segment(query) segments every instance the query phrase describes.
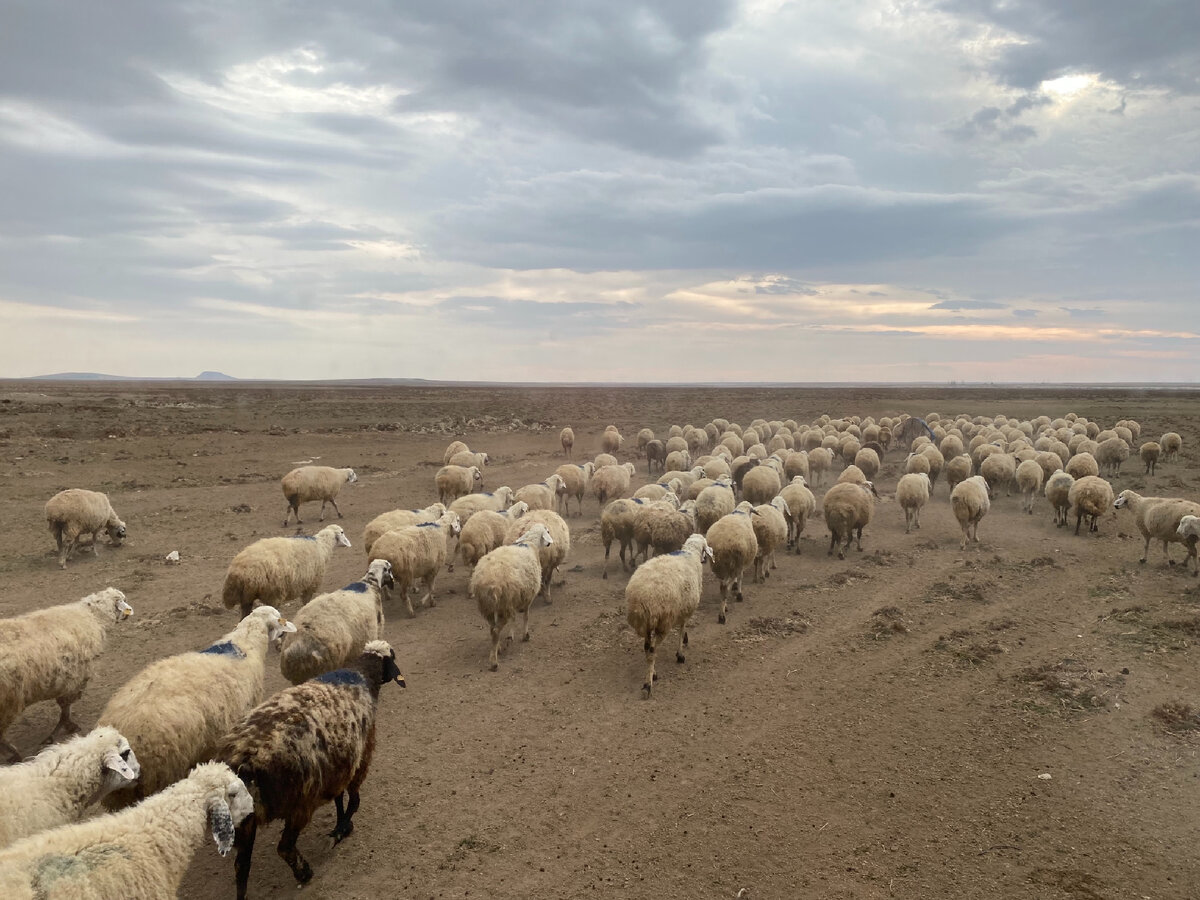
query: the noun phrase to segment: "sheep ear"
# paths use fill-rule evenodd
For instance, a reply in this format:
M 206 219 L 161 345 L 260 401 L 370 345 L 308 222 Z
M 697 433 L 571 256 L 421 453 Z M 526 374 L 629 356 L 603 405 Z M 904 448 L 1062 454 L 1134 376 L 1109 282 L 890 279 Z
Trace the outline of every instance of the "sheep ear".
M 139 777 L 139 771 L 134 753 L 130 752 L 128 761 L 122 757 L 118 751 L 114 749 L 105 756 L 103 763 L 105 769 L 111 771 L 132 785 Z
M 207 808 L 209 825 L 219 854 L 224 857 L 233 846 L 234 836 L 234 825 L 230 809 L 226 801 L 222 798 L 214 798 L 209 801 Z

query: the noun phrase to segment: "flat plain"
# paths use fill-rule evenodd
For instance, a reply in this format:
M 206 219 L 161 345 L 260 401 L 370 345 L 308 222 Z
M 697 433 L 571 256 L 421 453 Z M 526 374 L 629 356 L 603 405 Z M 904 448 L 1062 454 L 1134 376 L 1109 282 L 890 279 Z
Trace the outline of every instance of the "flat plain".
M 317 873 L 302 895 L 312 898 L 572 898 L 584 896 L 732 898 L 1193 898 L 1200 895 L 1200 738 L 1192 705 L 1200 705 L 1200 582 L 1152 546 L 1147 564 L 1138 564 L 1142 543 L 1128 512 L 1109 512 L 1093 536 L 1055 527 L 1044 498 L 1025 516 L 1016 497 L 999 496 L 980 527 L 981 544 L 962 552 L 945 484 L 938 484 L 918 531 L 905 535 L 903 513 L 892 497 L 904 454 L 893 448 L 876 482 L 882 496 L 859 551 L 831 558 L 822 518 L 809 520 L 799 554 L 779 553 L 778 569 L 717 625 L 716 585 L 708 573 L 685 664 L 675 665 L 668 642 L 653 700 L 641 700 L 642 645 L 625 623 L 621 566 L 602 581 L 597 501 L 569 520 L 573 546 L 550 605 L 534 605 L 531 642 L 512 644 L 489 673 L 487 628 L 468 597 L 465 567 L 439 576 L 437 605 L 410 618 L 393 602 L 386 626 L 409 688 L 383 688 L 377 749 L 352 837 L 331 851 L 332 806 L 322 809 L 299 843 Z M 89 728 L 113 690 L 153 659 L 210 644 L 237 621 L 219 602 L 223 573 L 235 552 L 260 537 L 285 534 L 279 477 L 301 462 L 354 467 L 360 478 L 338 496 L 353 549 L 335 552 L 324 589 L 351 583 L 365 573 L 361 528 L 380 511 L 429 504 L 445 446 L 456 437 L 491 455 L 486 487 L 540 482 L 563 461 L 557 435 L 564 424 L 576 429 L 575 461 L 594 457 L 605 425 L 617 424 L 631 449 L 638 428 L 710 421 L 940 413 L 1028 418 L 1074 412 L 1106 425 L 1133 417 L 1149 439 L 1173 429 L 1184 437 L 1182 457 L 1146 477 L 1135 453 L 1112 483 L 1147 494 L 1200 498 L 1200 392 L 1105 388 L 536 388 L 0 381 L 0 617 L 75 599 L 110 584 L 125 591 L 136 613 L 112 635 L 75 717 Z M 67 486 L 105 490 L 130 530 L 125 546 L 81 554 L 61 572 L 43 514 L 45 500 Z M 233 866 L 207 843 L 196 851 L 181 897 L 233 896 Z M 278 823 L 259 835 L 250 895 L 295 896 L 295 880 L 274 852 Z M 29 754 L 54 724 L 54 704 L 30 708 L 8 736 Z M 268 660 L 267 692 L 285 687 L 274 653 Z M 302 507 L 303 534 L 317 529 L 317 504 Z M 638 467 L 635 486 L 647 481 L 644 461 L 622 451 Z

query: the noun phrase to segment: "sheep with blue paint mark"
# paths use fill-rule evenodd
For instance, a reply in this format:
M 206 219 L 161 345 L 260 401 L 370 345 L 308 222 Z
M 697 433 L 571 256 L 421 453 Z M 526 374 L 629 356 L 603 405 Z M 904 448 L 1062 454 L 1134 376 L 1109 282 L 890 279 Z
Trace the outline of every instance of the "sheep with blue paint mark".
M 340 525 L 330 524 L 313 536 L 274 537 L 259 540 L 239 552 L 229 566 L 223 588 L 223 603 L 226 608 L 238 607 L 244 619 L 258 603 L 279 608 L 295 598 L 306 602 L 316 594 L 323 579 L 327 564 L 335 548 L 339 546 L 350 548 L 351 544 Z
M 297 629 L 271 606 L 260 606 L 240 622 L 236 628 L 206 648 L 160 659 L 143 669 L 115 693 L 99 716 L 99 724 L 114 727 L 127 737 L 143 768 L 138 784 L 112 794 L 104 801 L 109 808 L 119 808 L 155 793 L 186 775 L 193 765 L 212 758 L 222 737 L 262 698 L 268 646 L 280 636 Z
M 491 640 L 489 666 L 492 671 L 498 670 L 498 657 L 501 639 L 519 612 L 523 617 L 523 641 L 530 640 L 529 611 L 533 601 L 541 591 L 543 578 L 540 551 L 553 545 L 553 539 L 543 524 L 536 524 L 512 543 L 499 547 L 483 557 L 476 566 L 469 583 L 469 596 L 475 600 L 480 613 L 488 623 Z
M 370 556 L 371 560 L 382 559 L 391 563 L 395 588 L 386 595 L 397 593 L 404 600 L 408 617 L 415 617 L 415 612 L 409 591 L 419 579 L 424 582 L 426 592 L 419 602 L 423 606 L 435 606 L 434 587 L 436 578 L 449 556 L 447 545 L 450 538 L 460 534 L 461 526 L 458 514 L 449 509 L 437 522 L 405 527 L 387 532 L 374 543 Z
M 387 560 L 377 559 L 371 562 L 363 578 L 336 591 L 319 595 L 302 607 L 292 619 L 295 631 L 284 636 L 280 651 L 280 669 L 285 678 L 293 684 L 298 684 L 323 673 L 344 667 L 358 657 L 367 643 L 380 637 L 384 627 L 383 592 L 394 585 L 391 565 Z
M 375 540 L 388 531 L 407 526 L 436 521 L 448 510 L 442 502 L 436 502 L 422 509 L 397 509 L 380 514 L 368 523 L 363 532 L 363 544 L 368 557 Z

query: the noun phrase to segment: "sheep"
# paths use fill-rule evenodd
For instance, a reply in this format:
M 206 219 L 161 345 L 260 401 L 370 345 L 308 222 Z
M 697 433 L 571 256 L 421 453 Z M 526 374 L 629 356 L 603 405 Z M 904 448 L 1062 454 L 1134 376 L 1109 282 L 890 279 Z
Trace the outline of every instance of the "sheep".
M 861 551 L 862 531 L 871 520 L 873 513 L 875 488 L 871 482 L 859 483 L 844 482 L 831 487 L 825 494 L 822 505 L 824 518 L 831 535 L 830 545 L 827 555 L 832 555 L 836 548 L 839 561 L 843 560 L 850 543 L 857 533 L 857 547 Z
M 551 545 L 553 540 L 544 525 L 535 525 L 514 543 L 499 547 L 487 554 L 478 562 L 471 576 L 468 594 L 475 600 L 480 613 L 489 624 L 491 640 L 489 667 L 491 671 L 497 671 L 500 640 L 509 623 L 521 612 L 523 619 L 523 640 L 528 642 L 530 635 L 528 620 L 529 607 L 542 588 L 542 569 L 539 557 L 540 550 Z
M 459 466 L 467 468 L 474 466 L 478 468 L 482 471 L 486 465 L 490 463 L 490 456 L 485 452 L 473 452 L 469 450 L 463 450 L 453 455 L 445 465 Z
M 192 770 L 187 777 L 130 809 L 38 833 L 0 851 L 0 895 L 9 900 L 124 900 L 128 898 L 164 898 L 176 896 L 196 846 L 210 830 L 220 855 L 225 855 L 233 844 L 235 827 L 253 815 L 254 803 L 241 780 L 224 763 L 205 763 Z
M 935 487 L 939 476 L 946 463 L 945 458 L 938 448 L 931 443 L 922 447 L 921 454 L 926 457 L 930 465 L 929 474 L 931 485 L 931 490 Z M 869 478 L 873 476 L 868 475 Z
M 657 646 L 674 627 L 679 629 L 679 644 L 676 656 L 677 664 L 685 662 L 684 649 L 688 644 L 687 623 L 698 608 L 702 589 L 702 562 L 714 559 L 713 551 L 702 534 L 692 534 L 679 551 L 650 560 L 632 575 L 625 589 L 627 621 L 636 634 L 643 638 L 648 669 L 642 688 L 643 698 L 650 699 L 656 678 L 655 663 Z
M 956 485 L 951 494 L 951 507 L 963 533 L 960 550 L 965 550 L 970 541 L 978 542 L 978 524 L 990 509 L 989 484 L 983 475 L 976 475 L 968 478 Z
M 702 489 L 695 498 L 696 504 L 696 531 L 707 534 L 708 529 L 717 521 L 724 516 L 732 513 L 735 507 L 735 500 L 731 484 L 727 479 L 722 478 L 711 485 Z
M 979 474 L 983 476 L 988 485 L 990 497 L 996 497 L 1001 487 L 1006 488 L 1006 495 L 1011 496 L 1016 470 L 1016 461 L 1012 455 L 1001 452 L 989 454 L 982 462 Z
M 463 525 L 455 552 L 456 556 L 461 555 L 465 564 L 473 568 L 484 555 L 505 542 L 505 535 L 510 524 L 524 515 L 528 510 L 528 506 L 523 502 L 518 502 L 504 512 L 483 510 L 473 515 L 469 521 Z
M 973 469 L 973 460 L 969 455 L 964 453 L 950 459 L 946 462 L 945 469 L 947 485 L 951 491 L 959 483 L 971 476 Z
M 842 472 L 836 481 L 837 484 L 848 483 L 862 485 L 868 483 L 865 473 L 854 464 L 849 464 Z
M 142 765 L 141 777 L 138 784 L 112 794 L 104 803 L 110 809 L 119 809 L 156 792 L 182 778 L 197 763 L 211 759 L 222 737 L 252 708 L 262 700 L 267 648 L 283 635 L 297 630 L 272 606 L 260 606 L 243 619 L 236 628 L 205 649 L 159 659 L 142 669 L 113 695 L 99 716 L 98 724 L 114 727 L 127 737 Z
M 514 501 L 514 491 L 506 485 L 497 488 L 492 492 L 483 492 L 476 494 L 469 494 L 458 498 L 450 504 L 449 510 L 458 515 L 460 523 L 464 524 L 477 512 L 483 510 L 501 511 L 511 506 Z
M 597 467 L 588 485 L 602 509 L 609 500 L 622 497 L 629 493 L 631 479 L 634 473 L 634 467 L 632 463 L 626 463 L 622 465 L 613 465 L 602 467 Z
M 775 469 L 767 465 L 760 465 L 745 473 L 742 483 L 742 494 L 745 499 L 756 506 L 769 503 L 779 492 L 782 486 L 780 476 Z
M 664 445 L 664 449 L 667 454 L 677 451 L 686 451 L 691 452 L 687 441 L 683 436 L 670 436 Z
M 905 533 L 910 533 L 912 527 L 920 528 L 919 518 L 922 507 L 928 502 L 932 489 L 931 479 L 927 473 L 909 473 L 901 476 L 896 489 L 896 498 L 904 511 L 906 524 Z
M 1041 491 L 1044 474 L 1043 468 L 1036 459 L 1026 459 L 1016 468 L 1015 479 L 1022 496 L 1022 507 L 1028 514 L 1032 514 L 1036 496 Z
M 561 515 L 569 515 L 569 501 L 572 496 L 577 500 L 579 510 L 578 514 L 582 517 L 582 506 L 583 498 L 595 468 L 591 461 L 581 465 L 568 463 L 558 467 L 555 473 L 562 479 L 563 485 L 557 496 L 558 504 L 557 508 Z
M 1054 452 L 1048 450 L 1037 452 L 1034 458 L 1042 469 L 1043 473 L 1043 482 L 1047 481 L 1054 473 L 1063 469 L 1063 464 L 1060 457 Z
M 1193 576 L 1200 575 L 1200 567 L 1197 563 L 1197 545 L 1200 540 L 1200 517 L 1193 515 L 1184 515 L 1181 519 L 1177 529 L 1178 534 L 1188 548 L 1188 559 L 1193 560 Z
M 1162 541 L 1164 555 L 1170 567 L 1176 564 L 1170 557 L 1170 543 L 1186 543 L 1188 551 L 1185 567 L 1189 559 L 1195 561 L 1197 543 L 1185 541 L 1185 536 L 1178 531 L 1182 517 L 1200 515 L 1200 504 L 1180 499 L 1145 497 L 1131 490 L 1123 490 L 1116 498 L 1113 505 L 1115 509 L 1129 508 L 1133 513 L 1135 524 L 1144 538 L 1144 550 L 1139 562 L 1143 564 L 1147 561 L 1149 544 L 1153 538 Z
M 727 459 L 720 456 L 716 456 L 704 462 L 703 467 L 703 476 L 714 480 L 722 476 L 728 476 L 732 479 L 732 470 Z
M 617 541 L 619 548 L 619 554 L 623 571 L 627 571 L 626 552 L 628 548 L 630 555 L 630 564 L 634 563 L 633 543 L 636 520 L 638 513 L 648 503 L 639 499 L 619 499 L 609 502 L 602 511 L 600 524 L 601 538 L 605 550 L 604 561 L 602 568 L 602 579 L 606 581 L 608 563 L 612 542 Z
M 451 503 L 462 496 L 472 494 L 476 482 L 481 489 L 483 485 L 482 473 L 478 466 L 463 467 L 446 465 L 435 474 L 435 484 L 438 491 L 439 500 L 444 503 Z
M 751 519 L 752 507 L 747 503 L 741 508 L 720 518 L 708 528 L 705 537 L 713 552 L 712 570 L 719 583 L 721 604 L 718 619 L 718 624 L 726 624 L 728 594 L 732 591 L 738 603 L 743 601 L 742 580 L 745 569 L 753 565 L 758 553 L 758 543 Z
M 879 454 L 873 449 L 864 447 L 857 452 L 851 462 L 860 469 L 866 477 L 867 480 L 874 480 L 878 473 L 881 465 Z
M 1098 518 L 1114 504 L 1112 486 L 1105 480 L 1097 476 L 1085 476 L 1076 480 L 1069 493 L 1069 504 L 1076 517 L 1075 535 L 1079 534 L 1081 522 L 1085 517 L 1089 519 L 1089 532 L 1098 532 Z
M 79 728 L 70 717 L 71 705 L 80 698 L 90 678 L 92 661 L 104 650 L 108 626 L 132 615 L 132 608 L 121 591 L 110 587 L 74 602 L 31 612 L 18 617 L 0 620 L 0 750 L 7 752 L 10 762 L 21 760 L 21 754 L 4 737 L 8 728 L 30 704 L 55 699 L 60 708 L 60 718 L 46 742 L 56 741 L 61 735 L 78 733 Z
M 453 457 L 460 452 L 469 452 L 469 447 L 464 441 L 456 440 L 449 444 L 444 453 L 443 458 L 443 465 L 448 465 Z
M 1145 466 L 1145 474 L 1150 475 L 1155 474 L 1155 468 L 1162 452 L 1161 445 L 1157 442 L 1147 442 L 1142 444 L 1139 450 L 1139 456 Z
M 680 499 L 689 499 L 683 495 L 695 482 L 705 477 L 704 467 L 697 465 L 687 472 L 668 472 L 659 477 L 657 484 L 669 484 L 673 481 L 678 481 L 680 485 L 679 493 Z
M 800 553 L 799 538 L 804 529 L 807 518 L 813 514 L 816 505 L 815 498 L 802 476 L 795 476 L 788 484 L 783 487 L 779 495 L 787 505 L 785 516 L 788 526 L 788 545 L 796 553 Z
M 615 428 L 615 426 L 609 426 L 602 436 L 601 441 L 601 447 L 604 452 L 611 454 L 615 454 L 620 448 L 624 439 Z
M 1075 481 L 1074 477 L 1065 471 L 1057 471 L 1047 480 L 1044 493 L 1054 512 L 1054 521 L 1057 527 L 1067 526 L 1067 511 L 1070 507 L 1069 496 Z
M 1101 469 L 1110 476 L 1115 476 L 1119 474 L 1121 465 L 1129 455 L 1129 447 L 1122 438 L 1114 436 L 1100 443 L 1096 453 L 1096 460 Z
M 340 525 L 330 524 L 313 536 L 276 537 L 260 539 L 239 552 L 230 563 L 223 586 L 222 598 L 225 608 L 239 607 L 243 619 L 258 603 L 279 608 L 297 597 L 305 603 L 315 595 L 324 576 L 325 569 L 335 548 L 340 546 L 349 548 L 351 544 Z
M 364 529 L 362 541 L 368 556 L 374 543 L 380 536 L 388 531 L 407 526 L 436 521 L 448 510 L 444 503 L 436 502 L 423 509 L 400 509 L 387 512 L 375 517 Z
M 1177 432 L 1167 432 L 1162 435 L 1158 442 L 1162 450 L 1162 458 L 1164 462 L 1173 461 L 1182 448 L 1182 438 Z
M 666 471 L 666 464 L 669 452 L 661 440 L 653 439 L 646 443 L 644 450 L 645 456 L 647 463 L 647 476 L 651 475 L 656 463 L 661 473 Z
M 810 476 L 808 454 L 805 450 L 788 452 L 784 460 L 784 476 L 787 482 L 792 482 L 796 476 L 801 476 L 807 481 Z
M 81 536 L 91 534 L 93 556 L 98 556 L 98 534 L 105 530 L 113 547 L 120 546 L 127 534 L 126 525 L 114 512 L 107 496 L 102 493 L 77 488 L 62 491 L 53 496 L 45 505 L 45 515 L 50 530 L 54 535 L 59 553 L 59 567 L 65 569 L 67 561 L 73 553 Z
M 731 463 L 732 476 L 732 482 L 734 487 L 735 495 L 741 494 L 746 475 L 760 465 L 760 461 L 756 459 L 752 459 L 748 457 L 739 457 Z
M 504 543 L 513 544 L 526 532 L 539 525 L 545 528 L 552 542 L 539 550 L 539 561 L 542 572 L 542 585 L 540 593 L 546 604 L 551 604 L 551 580 L 553 575 L 565 561 L 570 552 L 571 544 L 569 528 L 564 520 L 551 510 L 536 510 L 508 525 Z
M 914 452 L 909 454 L 905 461 L 904 474 L 929 474 L 931 470 L 931 465 L 928 458 L 923 454 L 919 452 Z
M 447 559 L 447 543 L 449 538 L 461 533 L 461 525 L 457 514 L 449 509 L 437 522 L 405 527 L 384 533 L 374 544 L 369 559 L 384 559 L 390 563 L 395 584 L 394 590 L 404 601 L 409 618 L 416 616 L 409 590 L 421 579 L 424 583 L 427 593 L 418 601 L 422 606 L 435 607 L 434 586 L 437 576 Z
M 633 499 L 640 499 L 650 501 L 662 500 L 669 495 L 674 497 L 678 501 L 682 488 L 682 482 L 678 479 L 672 479 L 666 484 L 655 483 L 641 486 L 633 493 Z
M 752 525 L 758 545 L 758 550 L 754 562 L 754 583 L 763 583 L 770 575 L 770 569 L 776 569 L 775 552 L 780 545 L 786 544 L 789 529 L 784 511 L 788 509 L 787 503 L 783 498 L 776 496 L 767 504 L 757 505 L 751 518 Z
M 371 561 L 363 578 L 339 590 L 317 596 L 298 610 L 291 622 L 295 631 L 284 634 L 280 652 L 280 669 L 284 677 L 294 685 L 319 675 L 348 665 L 361 654 L 367 643 L 380 637 L 384 627 L 383 592 L 395 585 L 390 562 L 377 558 Z
M 322 504 L 318 521 L 324 521 L 326 504 L 331 504 L 339 518 L 343 517 L 335 499 L 343 484 L 357 482 L 357 475 L 352 468 L 336 468 L 324 466 L 301 466 L 287 473 L 281 480 L 282 490 L 288 504 L 283 525 L 287 526 L 290 519 L 294 513 L 297 524 L 301 523 L 299 516 L 299 506 L 305 502 L 321 500 Z
M 359 806 L 359 790 L 367 775 L 375 744 L 376 713 L 381 686 L 388 681 L 406 687 L 391 646 L 383 640 L 369 641 L 354 664 L 285 689 L 256 707 L 225 737 L 216 757 L 235 771 L 253 799 L 253 812 L 237 828 L 234 843 L 237 849 L 235 872 L 238 900 L 246 896 L 257 828 L 279 818 L 286 822 L 277 850 L 301 885 L 311 880 L 314 871 L 295 845 L 319 804 L 334 798 L 338 818 L 330 835 L 334 847 L 353 832 L 352 818 Z
M 1089 452 L 1080 452 L 1069 459 L 1065 467 L 1065 471 L 1077 480 L 1090 476 L 1098 476 L 1100 471 L 1097 461 Z
M 695 501 L 688 501 L 675 510 L 669 503 L 650 503 L 634 516 L 634 540 L 637 545 L 634 560 L 640 555 L 644 562 L 654 555 L 674 552 L 682 548 L 685 541 L 695 530 L 694 511 Z
M 692 462 L 689 450 L 680 450 L 672 451 L 665 456 L 664 463 L 664 471 L 687 471 L 690 467 Z
M 563 451 L 564 458 L 570 459 L 572 455 L 572 450 L 574 442 L 574 433 L 572 428 L 568 426 L 563 428 L 560 434 L 560 441 Z
M 140 772 L 139 763 L 126 738 L 114 728 L 101 726 L 88 733 L 44 749 L 34 758 L 24 763 L 0 769 L 0 849 L 39 832 L 80 820 L 90 806 L 114 791 L 136 782 Z
M 656 439 L 654 431 L 649 428 L 641 428 L 636 436 L 637 452 L 643 452 L 648 444 Z
M 553 510 L 557 503 L 560 490 L 565 490 L 565 483 L 562 477 L 554 472 L 542 483 L 527 485 L 518 489 L 514 495 L 515 500 L 525 502 L 530 510 Z

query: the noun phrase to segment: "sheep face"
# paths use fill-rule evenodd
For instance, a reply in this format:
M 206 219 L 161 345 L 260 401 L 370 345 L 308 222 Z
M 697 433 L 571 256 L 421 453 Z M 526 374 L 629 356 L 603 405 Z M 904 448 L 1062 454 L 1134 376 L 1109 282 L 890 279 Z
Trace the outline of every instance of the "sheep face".
M 221 792 L 210 796 L 206 805 L 209 825 L 219 854 L 224 857 L 233 846 L 235 827 L 254 812 L 254 803 L 244 783 L 235 776 L 223 788 Z
M 336 546 L 342 546 L 347 548 L 351 548 L 351 543 L 340 526 L 329 526 L 335 529 L 336 541 Z
M 120 546 L 122 542 L 126 537 L 127 531 L 125 523 L 115 517 L 106 524 L 106 531 L 113 546 Z
M 133 609 L 126 601 L 124 593 L 117 589 L 110 587 L 101 592 L 90 597 L 88 605 L 98 610 L 103 611 L 111 610 L 111 614 L 114 622 L 118 622 L 132 615 Z
M 114 745 L 105 755 L 102 761 L 103 775 L 101 785 L 96 798 L 97 800 L 117 790 L 121 790 L 134 784 L 140 776 L 140 765 L 128 741 L 121 734 L 115 734 L 116 740 Z
M 351 484 L 356 483 L 358 479 L 356 474 L 353 469 L 346 469 L 346 482 Z
M 377 658 L 381 666 L 379 684 L 392 680 L 401 687 L 406 687 L 406 682 L 396 663 L 395 651 L 386 641 L 376 640 L 368 643 L 364 648 L 364 657 L 373 656 Z
M 364 580 L 377 586 L 384 588 L 389 588 L 394 586 L 394 580 L 391 563 L 387 560 L 383 559 L 377 559 L 372 561 Z
M 1115 509 L 1121 509 L 1127 507 L 1129 500 L 1129 490 L 1123 490 L 1117 497 L 1113 504 Z
M 262 619 L 268 630 L 268 643 L 273 643 L 285 633 L 293 633 L 297 631 L 295 624 L 289 621 L 274 607 L 264 605 L 255 609 L 250 615 Z
M 1183 537 L 1187 537 L 1200 536 L 1200 517 L 1190 515 L 1186 515 L 1181 518 L 1180 523 L 1177 529 L 1177 534 Z

